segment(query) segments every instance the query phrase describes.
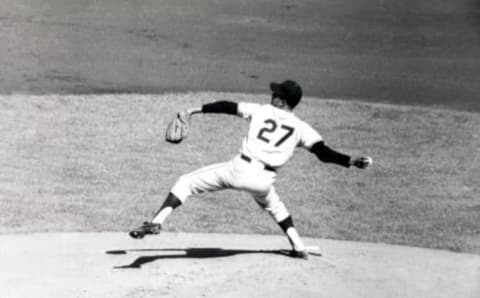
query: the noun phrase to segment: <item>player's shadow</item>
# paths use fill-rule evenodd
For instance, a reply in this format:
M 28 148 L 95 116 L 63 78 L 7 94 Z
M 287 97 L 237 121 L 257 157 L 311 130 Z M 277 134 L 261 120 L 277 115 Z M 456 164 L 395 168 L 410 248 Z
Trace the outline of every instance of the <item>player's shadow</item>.
M 182 259 L 189 258 L 196 259 L 213 258 L 228 257 L 243 254 L 266 254 L 281 255 L 290 257 L 290 252 L 287 250 L 249 250 L 233 249 L 211 248 L 193 248 L 179 249 L 176 248 L 172 249 L 140 249 L 118 250 L 114 250 L 106 251 L 107 254 L 116 255 L 124 255 L 130 252 L 165 252 L 165 253 L 147 256 L 141 256 L 134 260 L 131 264 L 113 267 L 117 269 L 140 268 L 145 264 L 164 259 Z

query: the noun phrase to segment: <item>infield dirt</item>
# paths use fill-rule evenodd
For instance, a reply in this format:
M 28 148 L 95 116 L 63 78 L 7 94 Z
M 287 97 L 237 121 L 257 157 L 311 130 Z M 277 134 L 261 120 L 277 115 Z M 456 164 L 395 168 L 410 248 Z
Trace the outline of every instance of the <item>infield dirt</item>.
M 307 244 L 320 246 L 323 256 L 311 255 L 308 261 L 289 258 L 282 253 L 290 246 L 283 236 L 166 233 L 139 241 L 131 239 L 124 233 L 51 233 L 49 234 L 11 235 L 0 235 L 0 285 L 2 298 L 36 297 L 40 298 L 141 297 L 307 297 L 431 298 L 450 297 L 475 298 L 480 294 L 479 280 L 480 256 L 389 245 L 314 239 L 306 238 Z

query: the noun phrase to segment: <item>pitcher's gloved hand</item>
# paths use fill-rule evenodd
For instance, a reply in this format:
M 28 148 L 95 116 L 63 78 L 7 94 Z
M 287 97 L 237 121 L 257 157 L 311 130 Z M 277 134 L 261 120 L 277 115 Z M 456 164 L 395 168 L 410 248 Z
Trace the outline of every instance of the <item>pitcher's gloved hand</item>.
M 177 144 L 181 142 L 188 134 L 188 131 L 191 114 L 185 111 L 177 113 L 176 118 L 171 121 L 170 122 L 167 127 L 166 134 L 166 141 Z

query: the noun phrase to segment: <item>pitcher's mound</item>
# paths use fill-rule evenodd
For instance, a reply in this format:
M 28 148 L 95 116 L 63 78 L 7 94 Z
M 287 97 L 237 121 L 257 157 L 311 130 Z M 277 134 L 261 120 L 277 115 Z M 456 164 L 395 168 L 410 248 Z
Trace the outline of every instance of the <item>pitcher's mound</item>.
M 126 233 L 50 233 L 52 234 L 0 235 L 0 297 L 66 297 L 243 297 L 403 297 L 480 297 L 480 256 L 398 246 L 305 238 L 307 245 L 320 247 L 320 251 L 313 252 L 308 261 L 288 257 L 289 244 L 283 236 L 204 234 L 181 234 L 165 233 L 140 240 L 130 239 Z

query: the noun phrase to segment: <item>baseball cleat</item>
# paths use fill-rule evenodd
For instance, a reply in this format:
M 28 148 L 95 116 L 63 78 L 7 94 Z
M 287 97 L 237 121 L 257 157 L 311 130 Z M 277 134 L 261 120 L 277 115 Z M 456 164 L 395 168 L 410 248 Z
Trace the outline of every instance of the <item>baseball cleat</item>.
M 306 260 L 308 259 L 308 255 L 309 255 L 307 251 L 303 250 L 291 250 L 290 252 L 290 256 L 294 258 L 300 258 Z
M 146 235 L 150 235 L 159 234 L 161 230 L 161 224 L 157 224 L 149 222 L 144 222 L 143 225 L 129 232 L 129 235 L 133 238 L 137 239 L 141 239 Z

